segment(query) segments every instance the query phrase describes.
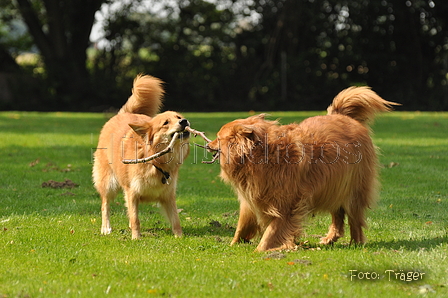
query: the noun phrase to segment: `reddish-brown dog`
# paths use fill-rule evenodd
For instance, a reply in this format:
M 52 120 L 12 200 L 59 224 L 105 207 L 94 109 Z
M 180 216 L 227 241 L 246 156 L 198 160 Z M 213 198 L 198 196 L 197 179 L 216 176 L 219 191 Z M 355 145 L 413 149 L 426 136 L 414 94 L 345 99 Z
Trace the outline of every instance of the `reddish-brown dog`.
M 344 216 L 348 217 L 352 242 L 364 244 L 365 238 L 362 228 L 366 226 L 365 210 L 374 204 L 379 184 L 377 180 L 378 163 L 376 149 L 371 140 L 368 124 L 377 112 L 389 111 L 395 103 L 384 100 L 367 87 L 351 87 L 337 95 L 328 109 L 328 115 L 308 118 L 299 124 L 280 125 L 275 121 L 268 121 L 261 115 L 233 121 L 223 126 L 217 134 L 217 139 L 207 145 L 210 151 L 218 151 L 220 155 L 221 177 L 235 189 L 240 203 L 240 213 L 237 227 L 232 244 L 242 241 L 248 241 L 261 232 L 263 236 L 256 250 L 261 251 L 283 249 L 291 249 L 295 247 L 295 238 L 300 235 L 304 219 L 308 214 L 324 211 L 331 212 L 332 220 L 327 236 L 321 239 L 323 244 L 333 243 L 344 234 Z
M 180 166 L 189 153 L 189 132 L 185 131 L 185 127 L 189 126 L 189 122 L 177 112 L 169 111 L 157 114 L 161 105 L 164 92 L 159 79 L 149 76 L 137 76 L 134 82 L 132 95 L 118 113 L 105 124 L 100 134 L 98 146 L 94 156 L 93 177 L 94 184 L 102 199 L 102 221 L 101 234 L 107 234 L 111 233 L 110 218 L 110 205 L 120 189 L 124 190 L 125 197 L 133 240 L 140 237 L 140 222 L 138 218 L 138 206 L 140 202 L 159 202 L 172 226 L 173 233 L 177 236 L 182 236 L 182 231 L 177 210 L 175 196 L 178 173 Z M 125 164 L 121 161 L 127 159 L 140 159 L 150 156 L 166 148 L 174 136 L 179 136 L 173 144 L 172 151 L 150 162 L 134 164 Z

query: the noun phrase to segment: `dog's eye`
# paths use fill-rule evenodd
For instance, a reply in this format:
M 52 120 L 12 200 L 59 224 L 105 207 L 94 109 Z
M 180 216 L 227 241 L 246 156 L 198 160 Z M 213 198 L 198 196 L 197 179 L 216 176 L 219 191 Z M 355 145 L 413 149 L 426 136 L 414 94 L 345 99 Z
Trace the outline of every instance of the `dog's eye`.
M 168 125 L 169 124 L 169 120 L 166 120 L 163 125 Z
M 177 115 L 177 117 L 176 115 L 177 119 L 183 119 L 181 117 Z

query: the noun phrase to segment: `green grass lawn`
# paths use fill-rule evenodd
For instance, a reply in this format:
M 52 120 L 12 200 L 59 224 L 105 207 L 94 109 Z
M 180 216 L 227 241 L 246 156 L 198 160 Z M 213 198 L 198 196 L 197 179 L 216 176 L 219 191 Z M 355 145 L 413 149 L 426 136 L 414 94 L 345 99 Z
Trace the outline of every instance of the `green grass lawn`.
M 190 156 L 181 169 L 178 191 L 178 206 L 185 237 L 174 239 L 169 226 L 154 205 L 141 205 L 140 212 L 143 236 L 141 240 L 132 241 L 122 196 L 118 197 L 112 209 L 111 223 L 114 229 L 111 235 L 101 236 L 100 200 L 91 182 L 91 154 L 96 145 L 100 129 L 107 119 L 102 114 L 1 112 L 0 121 L 0 297 L 310 297 L 448 297 L 448 113 L 393 112 L 379 117 L 373 127 L 375 143 L 381 148 L 381 163 L 385 165 L 381 172 L 382 189 L 381 199 L 368 216 L 367 244 L 363 246 L 349 246 L 349 233 L 333 246 L 325 247 L 318 244 L 320 236 L 325 234 L 330 221 L 329 214 L 310 218 L 297 251 L 273 253 L 254 253 L 257 243 L 229 246 L 237 221 L 238 202 L 230 188 L 219 180 L 219 164 L 201 164 L 201 160 L 212 158 L 204 155 L 203 149 L 192 147 Z M 203 131 L 212 139 L 223 124 L 236 118 L 247 117 L 248 113 L 185 113 L 195 129 Z M 306 112 L 274 112 L 272 118 L 281 118 L 282 123 L 296 122 L 319 113 Z M 68 179 L 80 186 L 69 189 L 42 188 L 42 183 L 51 180 L 62 182 Z M 199 137 L 192 141 L 204 143 Z

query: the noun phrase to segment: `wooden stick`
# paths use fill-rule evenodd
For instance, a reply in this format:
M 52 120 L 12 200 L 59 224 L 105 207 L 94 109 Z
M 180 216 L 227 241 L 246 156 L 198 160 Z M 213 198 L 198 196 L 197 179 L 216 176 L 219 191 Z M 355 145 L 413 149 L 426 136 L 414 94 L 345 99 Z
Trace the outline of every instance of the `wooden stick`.
M 178 132 L 174 133 L 174 134 L 170 143 L 165 149 L 151 156 L 145 158 L 137 159 L 125 159 L 121 161 L 125 164 L 132 164 L 145 163 L 149 161 L 153 160 L 170 152 L 171 152 L 175 142 L 178 137 L 180 133 Z
M 145 158 L 137 159 L 124 159 L 121 161 L 125 164 L 132 164 L 145 163 L 171 152 L 174 145 L 175 140 L 178 138 L 179 132 L 176 132 L 173 136 L 171 141 L 169 145 L 163 150 L 151 156 Z M 185 130 L 195 135 L 195 136 L 199 135 L 200 136 L 208 143 L 213 142 L 205 136 L 205 133 L 191 128 L 192 127 L 186 126 Z M 216 153 L 211 161 L 202 161 L 202 163 L 206 163 L 209 164 L 213 163 L 218 159 L 219 155 L 219 151 L 216 152 L 218 153 Z M 198 144 L 195 145 L 205 148 L 207 148 L 206 146 L 202 146 Z
M 221 151 L 216 151 L 215 155 L 214 155 L 212 160 L 210 161 L 202 161 L 202 163 L 207 164 L 212 164 L 219 158 L 220 152 Z
M 200 136 L 208 143 L 212 142 L 212 140 L 211 140 L 206 137 L 204 132 L 202 132 L 195 130 L 188 126 L 184 129 L 186 130 L 195 135 L 195 136 L 199 135 Z
M 207 164 L 212 164 L 218 159 L 220 152 L 220 150 L 217 150 L 211 149 L 207 146 L 204 146 L 196 143 L 193 145 L 195 145 L 199 147 L 203 148 L 209 151 L 212 150 L 212 151 L 216 151 L 217 152 L 213 155 L 213 159 L 210 161 L 202 161 L 202 163 Z
M 213 142 L 211 140 L 206 137 L 204 132 L 202 132 L 195 130 L 188 126 L 184 129 L 197 136 L 197 135 L 201 136 L 207 143 Z M 202 163 L 207 164 L 213 164 L 219 157 L 220 151 L 218 150 L 216 150 L 216 152 L 211 161 L 202 161 Z M 198 145 L 200 144 L 195 144 L 195 145 L 205 149 L 209 149 L 207 145 L 206 146 Z
M 199 145 L 201 144 L 194 143 L 194 145 L 200 147 L 204 149 L 208 149 L 207 146 Z

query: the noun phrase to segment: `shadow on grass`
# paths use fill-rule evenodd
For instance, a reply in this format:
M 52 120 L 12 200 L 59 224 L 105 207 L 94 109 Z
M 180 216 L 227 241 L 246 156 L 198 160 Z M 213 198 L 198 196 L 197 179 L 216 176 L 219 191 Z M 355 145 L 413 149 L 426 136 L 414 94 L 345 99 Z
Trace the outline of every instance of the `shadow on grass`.
M 210 236 L 229 237 L 233 237 L 234 231 L 235 233 L 235 228 L 231 226 L 227 225 L 223 225 L 219 227 L 215 226 L 215 224 L 208 224 L 210 225 L 202 226 L 185 226 L 183 229 L 185 235 L 188 236 L 200 237 L 201 236 Z
M 323 245 L 318 243 L 319 237 L 312 237 L 316 238 L 316 242 L 312 241 L 310 242 L 306 241 L 299 244 L 302 249 L 314 249 L 319 248 L 323 250 L 330 249 L 361 249 L 366 248 L 370 250 L 378 250 L 382 249 L 396 251 L 416 251 L 432 249 L 436 248 L 442 244 L 448 244 L 448 233 L 447 235 L 439 237 L 416 239 L 403 240 L 381 241 L 376 241 L 370 240 L 365 244 L 351 244 L 348 242 L 337 242 L 333 244 L 329 245 Z
M 382 248 L 391 250 L 395 250 L 418 251 L 424 249 L 432 249 L 437 247 L 444 243 L 448 243 L 448 235 L 432 238 L 415 239 L 403 240 L 381 241 L 372 241 L 366 244 L 365 247 L 376 249 Z
M 192 227 L 186 226 L 182 227 L 183 231 L 183 237 L 202 237 L 204 238 L 215 237 L 217 242 L 226 242 L 220 238 L 232 237 L 234 233 L 235 229 L 226 227 L 216 228 L 210 226 Z M 166 223 L 162 226 L 150 226 L 142 227 L 141 232 L 143 238 L 148 238 L 169 237 L 174 236 L 168 223 Z M 130 229 L 126 227 L 121 229 L 117 226 L 117 232 L 127 238 L 131 239 L 131 233 Z

